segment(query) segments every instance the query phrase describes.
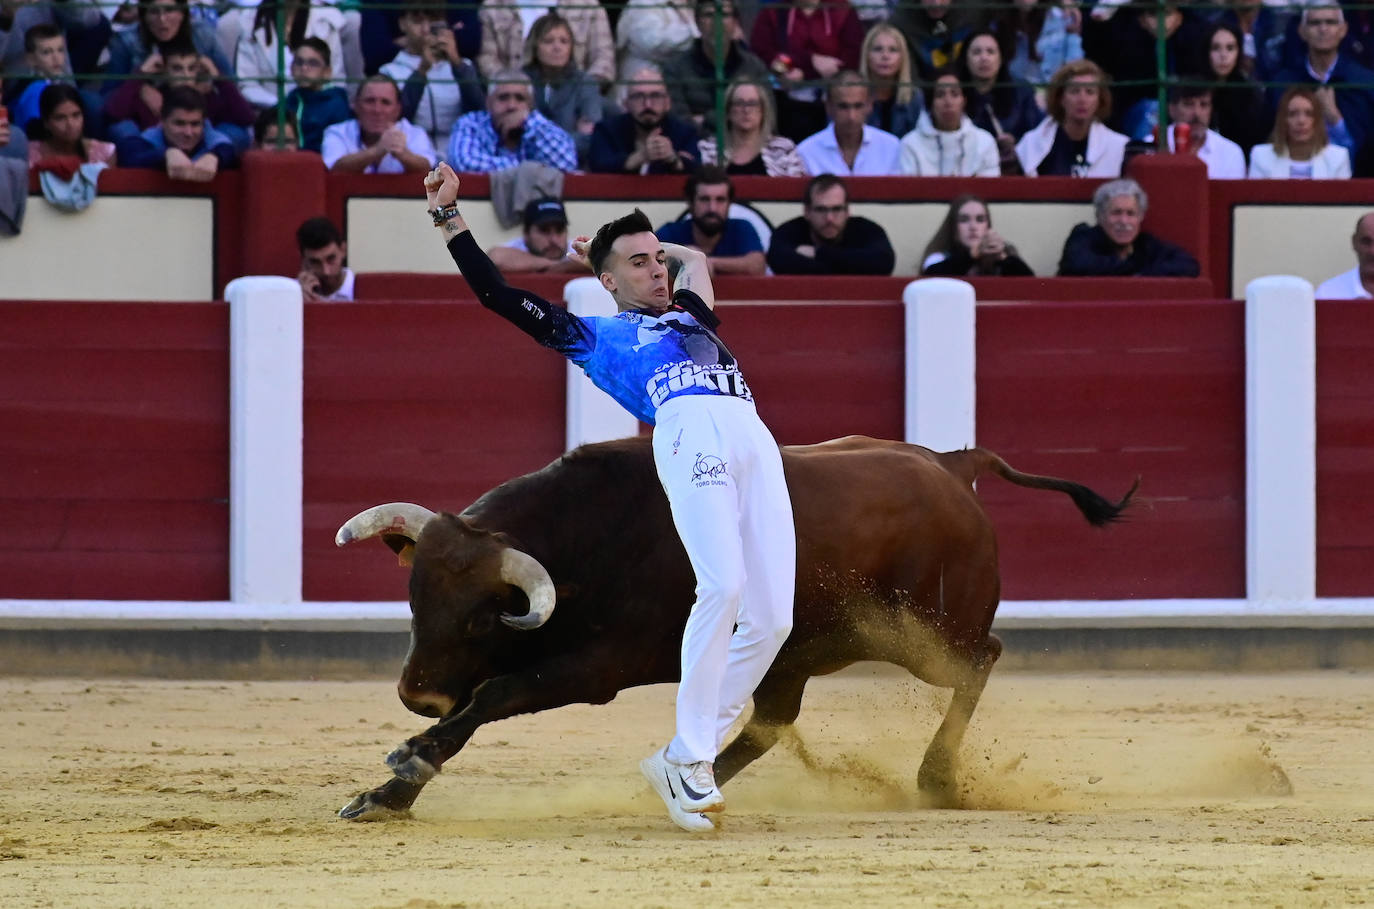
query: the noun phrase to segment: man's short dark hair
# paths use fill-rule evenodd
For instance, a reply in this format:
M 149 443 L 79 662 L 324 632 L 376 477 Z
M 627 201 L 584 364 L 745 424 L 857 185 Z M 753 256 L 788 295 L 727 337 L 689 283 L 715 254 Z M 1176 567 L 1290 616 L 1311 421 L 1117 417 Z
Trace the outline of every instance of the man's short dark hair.
M 24 46 L 27 53 L 36 53 L 38 41 L 64 37 L 63 33 L 59 27 L 50 23 L 41 23 L 28 28 L 24 34 Z
M 633 212 L 607 223 L 600 228 L 591 243 L 588 252 L 588 256 L 594 275 L 602 274 L 604 264 L 610 253 L 613 243 L 621 236 L 653 231 L 653 225 L 647 216 L 637 207 Z
M 277 125 L 279 121 L 279 110 L 275 106 L 259 112 L 253 126 L 255 145 L 262 146 L 268 128 Z M 290 127 L 299 142 L 300 132 L 295 113 L 287 108 L 281 122 Z
M 847 186 L 841 177 L 827 173 L 812 178 L 805 188 L 803 200 L 805 207 L 809 209 L 812 205 L 817 194 L 838 186 L 845 191 L 846 202 L 848 198 L 848 191 Z
M 685 184 L 685 198 L 689 204 L 694 200 L 698 187 L 704 185 L 711 186 L 723 184 L 727 186 L 729 202 L 733 202 L 735 197 L 733 184 L 727 171 L 723 167 L 716 165 L 708 165 L 699 168 L 688 177 Z
M 1179 82 L 1169 85 L 1167 99 L 1170 104 L 1184 100 L 1206 96 L 1210 97 L 1213 91 L 1211 86 L 1203 82 L 1204 77 L 1193 75 L 1179 77 Z
M 375 83 L 388 85 L 394 90 L 398 103 L 401 98 L 401 91 L 397 82 L 390 76 L 384 73 L 376 73 L 363 79 L 359 84 L 353 97 L 355 98 L 360 95 L 362 91 L 367 85 Z
M 318 37 L 310 36 L 301 40 L 294 50 L 298 50 L 302 47 L 308 48 L 319 54 L 322 58 L 325 65 L 332 67 L 332 53 L 327 42 Z
M 199 58 L 200 52 L 189 38 L 184 38 L 178 35 L 171 40 L 159 46 L 159 52 L 164 59 L 174 56 L 179 57 L 193 56 Z
M 173 111 L 194 112 L 206 113 L 207 107 L 205 96 L 194 88 L 186 85 L 171 87 L 163 93 L 162 116 L 163 120 L 169 119 Z
M 303 254 L 307 251 L 322 249 L 333 244 L 343 244 L 344 240 L 343 235 L 328 217 L 320 216 L 305 220 L 298 228 L 296 236 L 299 251 Z

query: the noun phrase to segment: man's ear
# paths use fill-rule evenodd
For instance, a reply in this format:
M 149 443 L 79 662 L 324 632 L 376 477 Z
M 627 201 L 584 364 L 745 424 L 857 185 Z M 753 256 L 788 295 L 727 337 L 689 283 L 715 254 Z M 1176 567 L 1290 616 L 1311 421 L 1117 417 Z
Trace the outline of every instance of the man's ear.
M 616 293 L 617 284 L 613 275 L 608 271 L 601 273 L 598 277 L 605 289 L 612 294 Z
M 348 253 L 347 250 L 347 242 L 339 242 L 340 249 L 341 259 L 346 262 Z

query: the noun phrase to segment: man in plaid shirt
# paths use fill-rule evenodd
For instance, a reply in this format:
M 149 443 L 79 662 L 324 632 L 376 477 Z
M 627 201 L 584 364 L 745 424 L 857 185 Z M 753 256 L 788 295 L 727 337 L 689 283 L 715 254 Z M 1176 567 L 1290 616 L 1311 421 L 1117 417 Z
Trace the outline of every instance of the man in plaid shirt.
M 554 122 L 533 109 L 533 91 L 529 76 L 517 70 L 506 70 L 493 76 L 486 100 L 487 110 L 464 115 L 456 121 L 448 146 L 448 162 L 456 171 L 485 173 L 517 166 L 526 161 L 536 161 L 566 172 L 577 169 L 577 156 L 574 139 Z

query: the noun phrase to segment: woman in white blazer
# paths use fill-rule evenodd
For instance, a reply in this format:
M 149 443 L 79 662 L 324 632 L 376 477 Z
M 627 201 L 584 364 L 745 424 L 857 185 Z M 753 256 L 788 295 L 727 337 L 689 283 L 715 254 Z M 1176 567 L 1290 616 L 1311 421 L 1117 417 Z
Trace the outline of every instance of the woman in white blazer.
M 346 63 L 341 37 L 345 22 L 344 13 L 330 5 L 312 5 L 300 0 L 264 0 L 259 6 L 240 9 L 230 14 L 241 17 L 241 31 L 235 54 L 235 69 L 240 79 L 239 88 L 246 99 L 259 109 L 277 105 L 278 46 L 277 23 L 279 3 L 285 6 L 286 38 L 286 93 L 296 87 L 289 74 L 293 48 L 305 37 L 321 38 L 330 48 L 335 77 L 358 78 L 361 74 L 345 72 Z M 351 97 L 355 86 L 350 84 L 348 90 Z
M 1330 142 L 1318 98 L 1310 87 L 1292 86 L 1284 92 L 1279 101 L 1271 143 L 1253 146 L 1248 176 L 1254 179 L 1349 179 L 1352 173 L 1348 150 L 1343 146 Z
M 1047 90 L 1046 105 L 1049 114 L 1040 124 L 1026 133 L 1016 145 L 1016 155 L 1026 176 L 1051 175 L 1086 177 L 1120 177 L 1128 138 L 1106 127 L 1102 121 L 1111 114 L 1111 94 L 1106 85 L 1106 75 L 1098 65 L 1086 58 L 1065 64 L 1053 76 Z

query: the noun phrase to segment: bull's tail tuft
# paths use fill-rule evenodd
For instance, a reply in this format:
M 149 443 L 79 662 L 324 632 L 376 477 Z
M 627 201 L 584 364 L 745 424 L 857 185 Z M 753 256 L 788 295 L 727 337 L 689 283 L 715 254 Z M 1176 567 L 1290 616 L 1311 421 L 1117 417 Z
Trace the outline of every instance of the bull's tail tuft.
M 1001 457 L 986 449 L 978 448 L 971 451 L 979 456 L 978 472 L 991 472 L 1012 483 L 1024 487 L 1059 491 L 1069 496 L 1088 522 L 1094 526 L 1100 527 L 1123 520 L 1123 514 L 1130 505 L 1141 481 L 1138 475 L 1132 486 L 1118 502 L 1112 502 L 1087 486 L 1060 478 L 1022 473 L 1009 466 Z

